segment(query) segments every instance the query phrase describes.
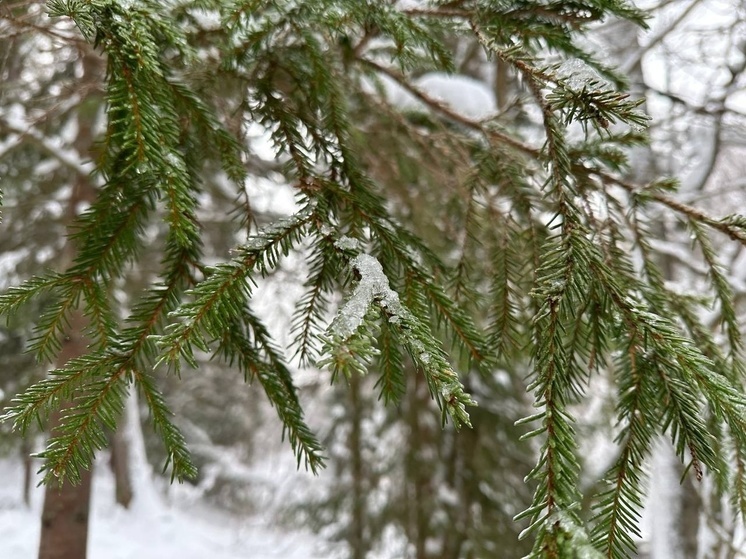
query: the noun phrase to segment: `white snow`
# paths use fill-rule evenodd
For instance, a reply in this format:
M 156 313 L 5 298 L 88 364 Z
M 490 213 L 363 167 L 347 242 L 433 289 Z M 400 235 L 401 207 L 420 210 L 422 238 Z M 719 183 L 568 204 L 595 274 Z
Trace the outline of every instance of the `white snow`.
M 187 484 L 167 487 L 168 498 L 164 497 L 153 482 L 153 472 L 146 460 L 142 433 L 138 423 L 128 422 L 123 433 L 130 443 L 131 474 L 135 495 L 129 511 L 115 504 L 113 481 L 105 453 L 97 461 L 94 476 L 88 546 L 88 559 L 161 559 L 165 558 L 196 559 L 321 559 L 320 545 L 312 535 L 299 532 L 283 532 L 272 526 L 268 517 L 255 516 L 240 518 L 207 506 L 193 498 L 194 488 Z M 27 508 L 22 502 L 22 471 L 19 459 L 0 459 L 0 544 L 0 558 L 32 559 L 37 556 L 40 511 L 43 501 L 43 487 L 33 489 L 31 507 Z M 125 411 L 131 417 L 137 414 L 137 399 L 130 397 Z M 286 481 L 294 475 L 273 464 L 273 474 L 282 473 Z M 281 483 L 274 478 L 274 485 L 279 492 Z M 261 464 L 256 464 L 255 471 L 261 473 Z
M 18 265 L 30 256 L 31 252 L 29 249 L 24 247 L 13 251 L 8 251 L 0 255 L 0 287 L 4 288 L 8 285 L 12 284 Z
M 680 486 L 676 464 L 678 460 L 674 454 L 670 443 L 659 441 L 654 450 L 652 459 L 650 489 L 644 511 L 642 524 L 649 538 L 651 557 L 658 559 L 674 559 L 681 556 L 680 543 L 677 538 L 676 524 L 679 520 L 680 513 L 679 496 L 682 490 Z
M 483 120 L 496 112 L 497 108 L 494 94 L 483 82 L 464 76 L 449 75 L 444 73 L 434 72 L 422 76 L 416 81 L 416 85 L 431 96 L 443 102 L 461 114 L 475 120 Z
M 331 331 L 342 339 L 346 339 L 353 335 L 362 323 L 366 313 L 374 300 L 378 300 L 381 307 L 385 308 L 389 316 L 401 316 L 405 311 L 399 300 L 398 294 L 390 288 L 388 279 L 383 272 L 382 266 L 375 257 L 367 254 L 360 254 L 352 260 L 351 265 L 357 270 L 361 277 L 350 298 L 339 311 L 332 324 Z
M 48 137 L 40 130 L 29 124 L 25 110 L 21 104 L 17 103 L 3 108 L 0 112 L 0 119 L 4 128 L 14 135 L 21 137 L 25 136 L 31 139 L 48 154 L 63 164 L 81 175 L 88 176 L 94 169 L 93 163 L 85 159 L 74 149 L 68 146 L 61 137 L 52 138 Z
M 220 14 L 217 10 L 201 9 L 190 10 L 190 14 L 197 23 L 200 28 L 207 30 L 216 30 L 220 29 L 222 24 Z
M 339 248 L 340 250 L 344 250 L 353 251 L 360 250 L 360 241 L 357 239 L 345 236 L 343 236 L 335 243 L 335 247 Z
M 312 536 L 298 533 L 283 533 L 269 526 L 264 519 L 253 517 L 242 520 L 198 504 L 187 507 L 169 504 L 154 492 L 150 502 L 136 501 L 129 511 L 113 504 L 113 483 L 105 463 L 100 461 L 95 475 L 89 541 L 89 559 L 161 559 L 165 558 L 204 559 L 319 559 L 323 556 L 313 552 L 317 546 Z M 19 461 L 0 460 L 0 530 L 0 556 L 15 559 L 32 559 L 36 557 L 40 530 L 39 517 L 43 497 L 41 488 L 34 491 L 31 509 L 24 507 L 21 498 L 22 475 Z
M 608 87 L 608 81 L 603 78 L 591 67 L 582 60 L 576 58 L 572 58 L 563 62 L 560 66 L 557 71 L 558 76 L 565 79 L 568 86 L 574 90 L 581 90 L 585 87 L 589 87 L 592 82 L 596 83 L 598 87 Z
M 479 120 L 488 118 L 498 110 L 494 94 L 484 83 L 465 76 L 448 74 L 441 72 L 433 72 L 425 74 L 414 81 L 413 85 L 427 95 L 435 100 L 443 103 L 456 112 L 470 119 Z M 401 109 L 420 110 L 425 110 L 424 104 L 392 79 L 385 76 L 379 76 L 384 87 L 388 101 Z

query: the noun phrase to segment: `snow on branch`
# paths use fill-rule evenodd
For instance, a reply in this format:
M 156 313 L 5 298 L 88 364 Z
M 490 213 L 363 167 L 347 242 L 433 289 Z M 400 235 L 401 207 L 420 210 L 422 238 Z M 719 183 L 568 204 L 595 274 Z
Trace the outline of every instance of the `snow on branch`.
M 351 266 L 359 274 L 360 279 L 350 298 L 339 311 L 332 324 L 331 329 L 332 333 L 342 339 L 348 339 L 354 334 L 363 322 L 370 305 L 376 300 L 385 311 L 390 321 L 396 322 L 400 316 L 407 312 L 400 302 L 398 294 L 390 288 L 389 282 L 379 261 L 373 256 L 366 254 L 360 254 L 351 261 Z M 359 247 L 359 240 L 343 237 L 334 245 L 343 250 L 353 250 Z

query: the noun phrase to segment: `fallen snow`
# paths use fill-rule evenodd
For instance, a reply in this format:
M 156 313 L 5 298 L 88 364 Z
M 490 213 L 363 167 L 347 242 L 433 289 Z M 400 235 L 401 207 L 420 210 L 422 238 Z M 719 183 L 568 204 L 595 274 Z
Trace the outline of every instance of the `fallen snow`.
M 113 483 L 105 462 L 101 460 L 95 475 L 89 541 L 88 559 L 230 559 L 320 559 L 322 555 L 314 553 L 319 543 L 310 535 L 299 533 L 283 533 L 269 524 L 267 519 L 256 517 L 241 519 L 197 503 L 186 506 L 177 502 L 170 503 L 155 491 L 145 499 L 135 502 L 129 511 L 115 505 L 113 501 Z M 26 508 L 21 499 L 22 475 L 19 460 L 0 460 L 0 479 L 4 480 L 0 488 L 0 557 L 16 559 L 35 559 L 38 551 L 39 517 L 43 497 L 41 488 L 34 489 L 31 508 Z
M 450 75 L 437 72 L 424 74 L 416 81 L 416 85 L 431 96 L 445 103 L 458 112 L 467 117 L 477 120 L 485 119 L 495 113 L 497 109 L 494 93 L 482 82 L 469 77 L 458 75 Z

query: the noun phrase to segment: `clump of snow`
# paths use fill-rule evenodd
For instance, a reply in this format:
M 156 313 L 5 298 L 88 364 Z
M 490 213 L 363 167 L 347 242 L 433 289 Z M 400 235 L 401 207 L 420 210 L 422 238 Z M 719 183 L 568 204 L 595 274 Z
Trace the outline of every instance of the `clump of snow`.
M 360 280 L 349 299 L 339 311 L 331 326 L 332 333 L 345 340 L 353 335 L 362 323 L 370 306 L 374 301 L 378 301 L 379 305 L 386 310 L 389 320 L 402 316 L 405 310 L 400 301 L 397 293 L 390 288 L 389 282 L 383 271 L 381 264 L 375 257 L 367 254 L 360 254 L 352 260 L 351 265 L 360 274 Z
M 335 242 L 335 247 L 341 250 L 350 251 L 357 251 L 361 249 L 361 244 L 359 240 L 351 237 L 343 236 Z
M 261 159 L 265 161 L 274 161 L 277 157 L 277 153 L 273 145 L 271 131 L 256 122 L 252 122 L 247 126 L 246 133 L 249 143 L 251 151 Z
M 190 14 L 194 19 L 199 27 L 205 30 L 219 30 L 222 25 L 220 14 L 217 10 L 200 9 L 190 10 Z
M 429 97 L 444 104 L 454 111 L 467 118 L 475 120 L 482 120 L 494 114 L 497 110 L 497 106 L 494 93 L 482 82 L 466 76 L 448 74 L 441 72 L 433 72 L 425 74 L 414 81 L 413 85 Z M 381 76 L 381 81 L 386 92 L 386 96 L 389 103 L 402 109 L 417 110 L 427 110 L 422 102 L 396 82 L 385 76 Z
M 14 103 L 5 107 L 4 107 L 1 115 L 8 127 L 23 130 L 27 127 L 26 114 L 24 106 L 19 103 Z
M 399 0 L 396 5 L 396 7 L 402 10 L 414 9 L 419 8 L 424 8 L 428 6 L 428 2 L 424 0 Z
M 565 79 L 568 87 L 574 90 L 581 90 L 585 87 L 590 87 L 593 82 L 598 87 L 609 87 L 608 81 L 601 77 L 599 73 L 582 60 L 576 58 L 572 58 L 563 62 L 559 67 L 556 73 L 561 78 Z
M 295 191 L 292 186 L 281 181 L 257 177 L 247 182 L 245 188 L 250 200 L 252 209 L 258 213 L 265 213 L 283 215 L 288 215 L 297 212 L 300 207 L 295 198 Z M 226 176 L 221 176 L 223 183 L 221 188 L 235 196 L 235 188 Z
M 416 83 L 418 87 L 436 99 L 443 102 L 462 115 L 477 120 L 485 119 L 497 111 L 497 107 L 494 94 L 483 82 L 464 76 L 436 72 L 426 74 L 419 78 Z
M 185 165 L 183 157 L 179 154 L 173 151 L 169 151 L 166 155 L 166 160 L 169 165 L 174 169 L 180 171 L 185 170 Z

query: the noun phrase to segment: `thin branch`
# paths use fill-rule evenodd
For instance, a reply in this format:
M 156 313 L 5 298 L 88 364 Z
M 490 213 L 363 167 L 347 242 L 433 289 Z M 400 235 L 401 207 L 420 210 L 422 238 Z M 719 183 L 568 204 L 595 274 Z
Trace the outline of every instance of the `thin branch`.
M 94 164 L 88 161 L 84 161 L 74 149 L 66 149 L 53 143 L 50 138 L 46 136 L 40 131 L 33 127 L 24 128 L 16 124 L 8 122 L 6 119 L 0 119 L 0 130 L 16 134 L 22 139 L 27 139 L 39 147 L 48 154 L 81 177 L 89 178 L 91 173 L 94 169 Z
M 485 122 L 471 119 L 459 113 L 440 101 L 430 96 L 410 83 L 403 74 L 368 59 L 359 58 L 362 63 L 391 78 L 430 108 L 435 110 L 447 118 L 484 135 L 532 156 L 538 157 L 541 151 L 508 135 L 487 127 Z
M 360 62 L 389 77 L 426 105 L 448 119 L 480 133 L 486 138 L 511 147 L 539 161 L 543 158 L 542 150 L 491 128 L 488 121 L 474 120 L 457 112 L 442 102 L 430 96 L 409 82 L 403 74 L 368 59 L 360 58 Z M 591 168 L 578 164 L 573 164 L 573 172 L 581 174 L 595 175 L 606 182 L 620 186 L 633 195 L 642 195 L 717 230 L 734 240 L 746 246 L 746 232 L 704 212 L 664 194 L 656 192 L 648 192 L 645 186 L 640 186 L 613 175 L 596 167 Z

